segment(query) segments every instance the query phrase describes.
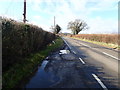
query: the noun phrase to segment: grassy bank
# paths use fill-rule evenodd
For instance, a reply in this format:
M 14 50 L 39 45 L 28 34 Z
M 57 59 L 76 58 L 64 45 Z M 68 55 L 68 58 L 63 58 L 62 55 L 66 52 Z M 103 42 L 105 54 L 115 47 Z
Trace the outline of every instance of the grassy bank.
M 76 38 L 78 37 L 72 37 L 72 38 L 80 40 L 85 41 L 99 45 L 104 46 L 110 48 L 120 49 L 120 45 L 119 47 L 117 44 L 108 43 L 95 41 L 90 40 L 86 39 Z
M 120 37 L 120 34 L 79 34 L 77 35 L 73 35 L 73 37 L 84 39 L 92 41 L 102 42 L 107 43 L 118 44 L 120 42 L 118 38 Z
M 3 73 L 2 82 L 3 88 L 12 88 L 16 86 L 22 79 L 29 76 L 35 69 L 40 63 L 41 65 L 42 60 L 47 56 L 48 56 L 50 52 L 62 46 L 63 44 L 63 42 L 61 38 L 57 38 L 55 41 L 55 45 L 54 43 L 49 43 L 51 44 L 47 45 L 47 47 L 40 51 L 32 54 L 25 58 L 24 62 L 21 62 L 16 64 L 12 67 L 6 72 Z

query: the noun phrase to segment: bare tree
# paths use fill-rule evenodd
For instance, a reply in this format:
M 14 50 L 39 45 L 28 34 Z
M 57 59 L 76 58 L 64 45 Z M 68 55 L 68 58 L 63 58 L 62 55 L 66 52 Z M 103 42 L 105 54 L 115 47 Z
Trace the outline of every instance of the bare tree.
M 51 26 L 50 28 L 52 33 L 54 33 L 55 29 L 54 26 Z
M 79 33 L 79 32 L 83 30 L 88 29 L 88 25 L 83 21 L 79 19 L 77 19 L 74 21 L 69 22 L 67 28 L 72 30 L 73 34 L 75 35 Z
M 57 24 L 55 27 L 51 26 L 51 29 L 53 33 L 57 34 L 61 31 L 61 27 Z

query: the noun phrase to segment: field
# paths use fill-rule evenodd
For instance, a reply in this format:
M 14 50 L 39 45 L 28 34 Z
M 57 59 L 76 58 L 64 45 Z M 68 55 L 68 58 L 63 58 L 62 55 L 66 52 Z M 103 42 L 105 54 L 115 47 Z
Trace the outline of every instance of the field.
M 80 34 L 78 35 L 73 35 L 70 37 L 78 38 L 83 40 L 87 40 L 95 42 L 99 42 L 113 45 L 114 46 L 120 46 L 120 40 L 119 39 L 120 35 L 116 34 Z

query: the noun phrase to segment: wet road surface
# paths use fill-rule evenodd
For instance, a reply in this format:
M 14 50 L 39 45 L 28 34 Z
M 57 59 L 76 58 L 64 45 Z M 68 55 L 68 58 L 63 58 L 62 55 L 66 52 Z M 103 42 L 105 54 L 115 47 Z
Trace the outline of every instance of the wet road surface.
M 62 88 L 87 88 L 91 89 L 95 88 L 104 89 L 106 90 L 110 88 L 118 88 L 118 77 L 117 70 L 112 70 L 107 66 L 103 63 L 98 60 L 96 60 L 96 58 L 104 60 L 103 57 L 97 57 L 100 55 L 94 54 L 95 58 L 92 57 L 89 53 L 89 52 L 93 54 L 95 53 L 89 51 L 85 52 L 86 48 L 88 51 L 88 48 L 83 46 L 82 45 L 79 49 L 80 45 L 78 45 L 78 40 L 76 44 L 75 42 L 77 41 L 69 38 L 64 38 L 65 44 L 61 50 L 69 50 L 70 52 L 62 54 L 59 50 L 49 55 L 38 68 L 38 70 L 30 80 L 25 84 L 23 88 Z

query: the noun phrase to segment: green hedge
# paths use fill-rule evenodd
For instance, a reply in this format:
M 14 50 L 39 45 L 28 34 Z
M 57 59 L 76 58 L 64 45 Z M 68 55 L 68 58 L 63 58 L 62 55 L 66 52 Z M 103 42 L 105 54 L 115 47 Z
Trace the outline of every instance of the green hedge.
M 45 58 L 46 57 L 53 51 L 59 48 L 63 45 L 63 41 L 62 39 L 58 37 L 58 38 L 54 40 L 55 42 L 55 44 L 53 43 L 48 44 L 44 49 L 39 51 L 35 53 L 30 54 L 27 58 L 24 58 L 24 62 L 18 63 L 11 67 L 10 68 L 10 69 L 3 74 L 2 79 L 2 89 L 5 90 L 3 89 L 16 88 L 22 88 L 21 83 L 25 83 L 30 76 L 31 78 L 31 74 L 33 74 L 36 70 L 39 64 L 40 66 L 42 62 Z
M 38 51 L 44 46 L 45 46 L 49 43 L 54 39 L 55 39 L 55 34 L 45 31 L 41 28 L 38 27 L 34 25 L 29 24 L 25 24 L 21 22 L 19 22 L 9 19 L 2 18 L 2 61 L 3 65 L 2 63 L 3 72 L 7 70 L 8 68 L 16 63 L 21 62 L 23 58 L 30 54 L 31 53 Z

